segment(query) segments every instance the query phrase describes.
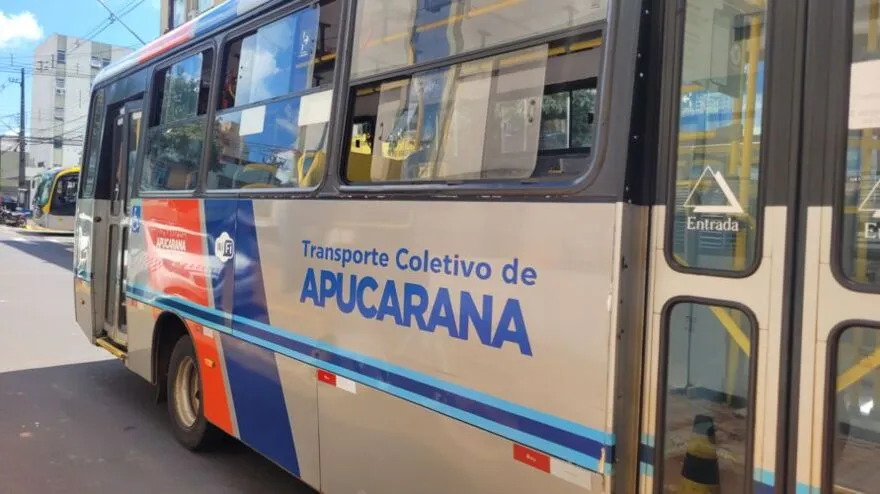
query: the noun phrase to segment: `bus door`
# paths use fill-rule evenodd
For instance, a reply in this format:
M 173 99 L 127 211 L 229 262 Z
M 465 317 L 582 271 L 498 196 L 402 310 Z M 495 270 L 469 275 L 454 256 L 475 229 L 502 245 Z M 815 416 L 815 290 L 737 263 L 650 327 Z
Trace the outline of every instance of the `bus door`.
M 790 95 L 796 81 L 794 29 L 799 2 L 783 0 L 685 0 L 664 4 L 664 29 L 663 72 L 661 119 L 657 191 L 651 213 L 650 264 L 647 299 L 639 469 L 641 493 L 701 492 L 742 493 L 773 493 L 785 467 L 777 462 L 778 424 L 783 424 L 785 396 L 779 387 L 781 363 L 790 360 L 783 342 L 791 323 L 784 311 L 792 285 L 787 264 L 796 233 L 789 203 L 797 197 L 789 186 L 796 163 L 797 123 L 792 123 L 797 101 Z
M 104 308 L 104 329 L 108 336 L 118 344 L 127 344 L 125 288 L 127 261 L 126 254 L 130 229 L 131 207 L 131 188 L 139 147 L 139 140 L 142 118 L 142 101 L 133 101 L 124 104 L 118 111 L 112 129 L 112 150 L 110 188 L 110 205 L 107 226 L 107 287 Z

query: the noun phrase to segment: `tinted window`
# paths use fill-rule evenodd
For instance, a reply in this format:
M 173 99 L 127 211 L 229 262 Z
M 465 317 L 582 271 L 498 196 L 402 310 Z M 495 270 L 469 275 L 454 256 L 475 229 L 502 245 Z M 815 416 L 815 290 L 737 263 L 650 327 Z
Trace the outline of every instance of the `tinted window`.
M 464 63 L 416 73 L 409 77 L 357 88 L 352 123 L 352 140 L 345 177 L 354 183 L 397 181 L 488 180 L 545 178 L 570 178 L 583 173 L 591 162 L 596 108 L 596 84 L 599 67 L 599 40 L 579 37 Z
M 183 60 L 158 73 L 155 85 L 158 89 L 153 105 L 152 124 L 147 133 L 146 150 L 141 177 L 141 190 L 187 190 L 195 188 L 204 145 L 206 121 L 205 113 L 209 96 L 212 52 L 206 51 Z
M 530 0 L 510 1 L 488 0 L 364 0 L 357 3 L 354 50 L 352 60 L 352 77 L 360 77 L 487 47 L 546 32 L 604 19 L 607 0 Z
M 197 54 L 173 65 L 159 73 L 158 79 L 162 88 L 159 95 L 161 102 L 158 124 L 164 124 L 184 119 L 205 113 L 210 75 L 210 62 L 205 63 L 203 54 Z
M 701 492 L 739 493 L 748 491 L 753 477 L 749 470 L 751 409 L 753 400 L 751 369 L 752 348 L 758 348 L 751 340 L 757 336 L 757 331 L 746 314 L 739 310 L 720 306 L 695 303 L 678 303 L 669 309 L 666 332 L 667 344 L 666 367 L 663 371 L 665 409 L 662 436 L 662 456 L 657 464 L 662 468 L 662 493 L 687 492 L 688 485 Z
M 743 273 L 754 265 L 759 232 L 757 228 L 762 105 L 765 65 L 764 58 L 766 2 L 745 2 L 729 0 L 686 0 L 683 56 L 679 100 L 678 134 L 674 202 L 670 207 L 674 216 L 670 226 L 672 255 L 681 267 Z
M 264 105 L 224 113 L 216 118 L 214 134 L 213 158 L 209 169 L 207 187 L 211 189 L 225 189 L 249 187 L 309 187 L 318 185 L 324 174 L 326 159 L 327 131 L 330 114 L 332 91 L 325 91 L 300 97 L 296 96 Z
M 223 88 L 219 109 L 246 105 L 314 87 L 330 84 L 335 64 L 339 24 L 338 1 L 299 11 L 260 28 L 254 33 L 231 42 L 227 47 L 224 60 Z
M 58 178 L 52 200 L 53 201 L 50 212 L 57 215 L 74 215 L 76 204 L 76 199 L 79 177 L 79 173 L 71 173 Z
M 880 46 L 876 33 L 878 13 L 876 3 L 866 0 L 853 0 L 853 31 L 847 152 L 845 159 L 846 170 L 843 183 L 837 185 L 843 189 L 842 231 L 839 261 L 843 274 L 858 284 L 880 287 L 880 151 L 880 121 L 877 117 L 878 113 L 876 93 L 878 72 L 880 74 Z
M 104 96 L 104 90 L 102 89 L 95 93 L 92 104 L 88 135 L 88 148 L 85 154 L 84 164 L 85 168 L 85 176 L 82 191 L 82 197 L 87 198 L 94 198 L 98 173 L 102 142 L 102 132 L 104 124 L 104 115 L 106 110 Z
M 207 179 L 208 189 L 233 189 L 249 187 L 315 187 L 324 176 L 332 94 L 329 90 L 302 95 L 311 88 L 331 84 L 333 75 L 338 35 L 338 2 L 333 1 L 299 11 L 259 28 L 253 33 L 230 42 L 227 46 L 224 59 L 224 85 L 214 126 L 211 149 L 212 157 Z
M 835 384 L 833 437 L 831 445 L 831 475 L 834 491 L 844 493 L 856 492 L 861 493 L 875 492 L 880 482 L 880 471 L 877 467 L 877 455 L 880 450 L 880 396 L 880 331 L 874 328 L 852 327 L 843 331 L 837 343 L 837 363 Z

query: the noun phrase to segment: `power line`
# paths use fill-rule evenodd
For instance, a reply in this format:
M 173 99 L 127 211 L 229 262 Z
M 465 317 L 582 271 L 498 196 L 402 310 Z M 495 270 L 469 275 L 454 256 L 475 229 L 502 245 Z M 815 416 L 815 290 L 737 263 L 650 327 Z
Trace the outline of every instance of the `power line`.
M 111 20 L 117 21 L 136 38 L 140 41 L 142 45 L 146 44 L 144 40 L 136 33 L 120 18 L 109 8 L 103 0 L 95 0 L 100 4 L 108 11 Z

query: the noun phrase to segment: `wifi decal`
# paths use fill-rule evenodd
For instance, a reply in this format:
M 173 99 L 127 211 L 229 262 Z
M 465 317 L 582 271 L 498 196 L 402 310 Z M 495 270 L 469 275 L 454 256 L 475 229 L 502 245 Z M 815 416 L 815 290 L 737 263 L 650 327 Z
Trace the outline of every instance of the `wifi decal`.
M 740 221 L 735 217 L 745 214 L 744 210 L 730 186 L 722 174 L 714 170 L 710 166 L 706 166 L 684 202 L 683 206 L 688 212 L 686 226 L 688 231 L 740 232 Z

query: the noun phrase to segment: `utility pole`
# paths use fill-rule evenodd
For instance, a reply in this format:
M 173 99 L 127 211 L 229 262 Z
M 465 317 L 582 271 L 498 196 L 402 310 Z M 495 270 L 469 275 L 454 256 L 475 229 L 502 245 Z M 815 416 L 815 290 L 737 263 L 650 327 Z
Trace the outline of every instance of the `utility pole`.
M 21 67 L 20 90 L 20 120 L 19 143 L 19 189 L 26 188 L 25 165 L 25 69 Z
M 26 184 L 25 173 L 25 132 L 24 128 L 25 122 L 25 71 L 22 67 L 20 79 L 9 78 L 9 83 L 16 83 L 20 85 L 20 119 L 19 142 L 19 181 L 18 179 L 19 188 L 24 188 Z

